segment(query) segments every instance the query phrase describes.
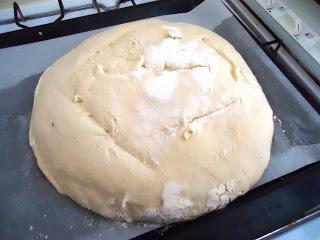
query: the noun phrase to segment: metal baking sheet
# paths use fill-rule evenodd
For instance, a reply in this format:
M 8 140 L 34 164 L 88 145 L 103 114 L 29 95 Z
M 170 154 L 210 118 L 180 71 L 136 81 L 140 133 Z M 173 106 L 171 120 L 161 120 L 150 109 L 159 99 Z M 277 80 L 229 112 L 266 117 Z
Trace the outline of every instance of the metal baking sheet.
M 79 206 L 67 197 L 60 195 L 46 179 L 37 166 L 32 151 L 29 146 L 27 136 L 33 99 L 33 93 L 41 72 L 59 57 L 83 40 L 101 30 L 97 30 L 53 40 L 0 50 L 0 69 L 1 73 L 0 86 L 0 229 L 1 239 L 128 239 L 159 226 L 157 225 L 138 223 L 130 224 L 106 219 Z M 257 186 L 315 161 L 320 154 L 320 117 L 308 103 L 269 59 L 227 10 L 220 1 L 206 1 L 188 14 L 181 14 L 159 17 L 164 20 L 190 22 L 211 29 L 229 40 L 243 56 L 259 81 L 274 111 L 275 117 L 275 131 L 272 148 L 272 157 L 268 168 Z

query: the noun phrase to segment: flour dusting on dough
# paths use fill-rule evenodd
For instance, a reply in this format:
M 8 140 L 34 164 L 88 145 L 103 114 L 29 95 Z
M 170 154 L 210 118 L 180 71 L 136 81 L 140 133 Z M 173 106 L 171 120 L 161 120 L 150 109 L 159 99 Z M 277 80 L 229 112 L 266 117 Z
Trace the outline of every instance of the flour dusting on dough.
M 211 210 L 213 210 L 224 207 L 238 195 L 240 195 L 235 192 L 236 187 L 235 185 L 235 181 L 232 180 L 228 181 L 224 184 L 220 184 L 210 189 L 210 190 L 207 194 L 207 196 L 206 207 Z
M 182 219 L 187 214 L 189 210 L 188 208 L 192 207 L 194 205 L 193 204 L 189 199 L 181 197 L 181 193 L 185 190 L 186 190 L 186 187 L 180 184 L 173 182 L 168 182 L 164 184 L 164 186 L 162 194 L 163 206 L 161 210 L 160 210 L 163 215 L 164 219 L 167 221 L 171 221 L 175 219 Z
M 177 74 L 174 72 L 163 71 L 159 76 L 157 76 L 149 79 L 145 82 L 144 87 L 145 90 L 148 96 L 157 100 L 161 102 L 165 102 L 169 100 L 171 97 L 177 85 Z

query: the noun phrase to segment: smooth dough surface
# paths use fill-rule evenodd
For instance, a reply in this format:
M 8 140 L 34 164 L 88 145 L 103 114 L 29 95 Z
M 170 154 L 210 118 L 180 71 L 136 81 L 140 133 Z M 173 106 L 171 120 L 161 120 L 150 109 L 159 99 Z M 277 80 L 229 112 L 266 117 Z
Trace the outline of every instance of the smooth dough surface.
M 268 164 L 273 133 L 272 111 L 260 86 L 245 62 L 233 46 L 215 33 L 197 26 L 183 23 L 173 23 L 157 20 L 145 20 L 121 25 L 88 39 L 58 60 L 44 72 L 36 88 L 29 137 L 30 143 L 42 171 L 60 193 L 67 195 L 83 206 L 109 218 L 130 221 L 172 222 L 191 219 L 213 210 L 224 207 L 232 200 L 248 191 L 259 179 Z

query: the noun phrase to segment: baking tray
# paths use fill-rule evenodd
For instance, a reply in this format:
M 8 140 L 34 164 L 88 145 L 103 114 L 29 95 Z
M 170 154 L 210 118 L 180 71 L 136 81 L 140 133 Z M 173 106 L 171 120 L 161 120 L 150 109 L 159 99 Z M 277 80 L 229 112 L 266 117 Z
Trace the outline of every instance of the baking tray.
M 231 42 L 242 55 L 256 76 L 264 91 L 275 114 L 275 132 L 272 147 L 272 156 L 269 166 L 262 178 L 252 191 L 232 203 L 224 209 L 189 222 L 167 226 L 138 237 L 142 239 L 194 239 L 196 235 L 202 239 L 211 239 L 214 233 L 217 239 L 247 239 L 265 236 L 282 227 L 289 228 L 292 224 L 316 213 L 320 200 L 320 186 L 316 183 L 319 181 L 320 167 L 317 161 L 320 155 L 320 116 L 260 48 L 220 1 L 210 1 L 206 0 L 188 13 L 176 14 L 158 17 L 166 20 L 187 22 L 199 25 L 215 31 Z M 100 30 L 87 32 L 32 44 L 0 49 L 0 69 L 1 73 L 0 86 L 0 239 L 128 239 L 159 227 L 159 225 L 140 223 L 130 224 L 106 219 L 81 207 L 68 198 L 58 193 L 39 170 L 29 145 L 27 136 L 35 86 L 42 72 L 54 61 L 82 41 Z M 232 232 L 225 229 L 232 224 Z M 179 11 L 170 9 L 169 13 Z M 278 178 L 288 173 L 286 177 Z M 166 13 L 163 8 L 161 14 Z M 157 5 L 148 5 L 152 8 Z

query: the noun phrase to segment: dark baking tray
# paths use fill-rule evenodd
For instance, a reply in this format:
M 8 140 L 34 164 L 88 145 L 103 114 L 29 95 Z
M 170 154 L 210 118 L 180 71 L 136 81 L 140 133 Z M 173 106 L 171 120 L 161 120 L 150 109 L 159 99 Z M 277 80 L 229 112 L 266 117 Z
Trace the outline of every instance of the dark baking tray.
M 0 239 L 127 239 L 159 226 L 142 223 L 128 224 L 106 219 L 80 207 L 68 198 L 57 193 L 38 168 L 28 142 L 27 136 L 35 86 L 41 73 L 26 78 L 14 86 L 0 90 L 0 210 Z M 320 165 L 315 158 L 305 159 L 294 152 L 290 158 L 273 157 L 267 170 L 257 187 L 222 210 L 204 216 L 193 221 L 163 227 L 138 237 L 138 239 L 213 239 L 250 239 L 268 236 L 273 232 L 286 230 L 294 225 L 312 217 L 318 213 L 320 200 Z M 319 116 L 302 96 L 269 59 L 235 19 L 232 17 L 225 20 L 213 30 L 229 40 L 243 56 L 260 82 L 277 117 L 275 123 L 275 136 L 273 142 L 272 155 L 276 156 L 293 148 L 310 146 L 311 150 L 307 154 L 317 153 L 312 147 L 319 143 L 320 135 L 319 129 L 320 123 Z M 131 11 L 126 10 L 126 19 L 135 18 L 138 13 L 141 18 L 149 17 L 148 8 L 152 8 L 153 16 L 162 14 L 179 12 L 176 0 L 172 6 L 166 1 L 167 6 L 158 11 L 154 10 L 156 3 L 150 4 L 136 11 L 134 6 Z M 168 16 L 168 20 L 175 20 L 175 16 Z M 285 175 L 270 182 L 273 177 Z M 301 163 L 293 160 L 301 157 Z M 293 169 L 299 169 L 287 175 Z M 114 18 L 114 24 L 119 22 Z M 60 28 L 55 26 L 56 32 Z M 14 34 L 28 34 L 24 32 Z M 51 27 L 47 26 L 49 33 Z M 85 28 L 81 31 L 89 30 Z

